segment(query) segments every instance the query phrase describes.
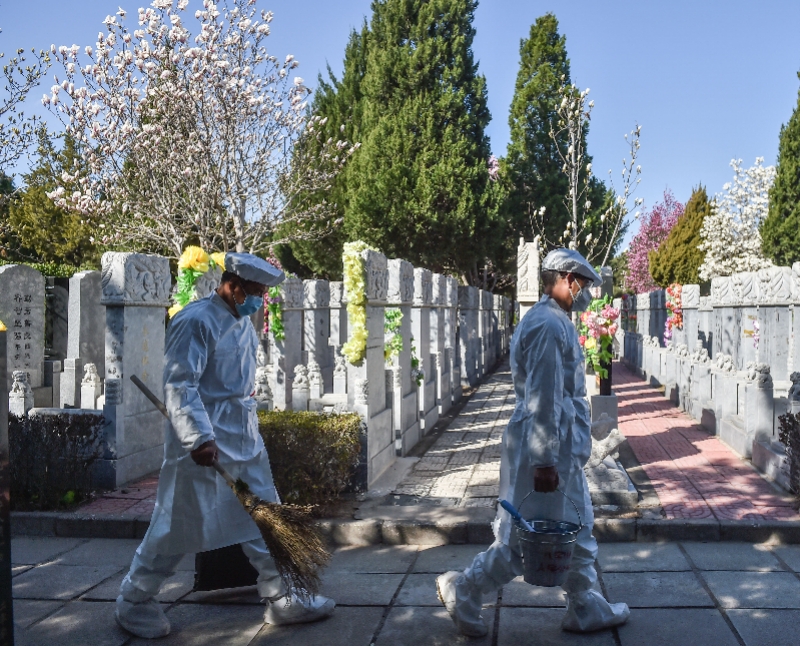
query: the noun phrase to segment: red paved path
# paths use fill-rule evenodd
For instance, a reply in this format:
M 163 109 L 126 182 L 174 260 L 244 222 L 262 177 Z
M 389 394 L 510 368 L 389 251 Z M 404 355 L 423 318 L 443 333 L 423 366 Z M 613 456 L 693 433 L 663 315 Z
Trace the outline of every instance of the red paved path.
M 158 475 L 154 474 L 120 489 L 105 493 L 93 501 L 80 507 L 80 512 L 96 515 L 112 515 L 127 518 L 134 518 L 142 516 L 148 517 L 152 515 L 154 507 L 158 482 Z
M 618 395 L 619 427 L 656 490 L 667 518 L 715 518 L 721 520 L 799 520 L 800 516 L 794 509 L 792 499 L 779 493 L 746 461 L 737 456 L 730 448 L 665 399 L 663 395 L 616 362 L 613 369 L 614 392 Z

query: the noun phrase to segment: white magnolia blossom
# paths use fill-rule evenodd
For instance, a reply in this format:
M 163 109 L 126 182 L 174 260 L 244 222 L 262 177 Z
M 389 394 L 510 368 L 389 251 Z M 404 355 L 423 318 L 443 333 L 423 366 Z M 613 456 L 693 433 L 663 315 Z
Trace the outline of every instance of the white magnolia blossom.
M 150 7 L 138 9 L 138 29 L 128 29 L 124 9 L 105 19 L 106 33 L 99 33 L 95 47 L 51 48 L 54 56 L 65 70 L 64 85 L 59 78 L 42 103 L 58 114 L 66 131 L 84 149 L 89 172 L 77 179 L 81 190 L 51 194 L 58 205 L 76 211 L 97 224 L 113 221 L 103 232 L 101 242 L 178 255 L 189 240 L 207 249 L 259 252 L 296 235 L 315 236 L 325 232 L 336 206 L 319 197 L 328 190 L 335 175 L 358 146 L 342 141 L 324 141 L 322 128 L 313 128 L 320 119 L 307 116 L 307 89 L 293 71 L 299 65 L 292 56 L 280 61 L 265 48 L 272 13 L 256 9 L 256 0 L 205 0 L 195 15 L 200 30 L 193 36 L 184 24 L 187 1 L 155 0 Z M 303 138 L 318 140 L 318 145 L 296 146 Z M 279 241 L 275 230 L 280 224 L 287 235 Z
M 773 265 L 762 253 L 759 229 L 768 212 L 768 194 L 775 178 L 775 166 L 763 166 L 764 157 L 759 157 L 752 168 L 742 169 L 742 159 L 733 159 L 730 164 L 734 171 L 733 182 L 723 185 L 723 193 L 716 195 L 716 208 L 704 219 L 700 235 L 702 240 L 699 249 L 705 252 L 705 258 L 699 269 L 700 278 L 707 281 L 716 276 L 726 276 L 738 272 L 754 271 Z

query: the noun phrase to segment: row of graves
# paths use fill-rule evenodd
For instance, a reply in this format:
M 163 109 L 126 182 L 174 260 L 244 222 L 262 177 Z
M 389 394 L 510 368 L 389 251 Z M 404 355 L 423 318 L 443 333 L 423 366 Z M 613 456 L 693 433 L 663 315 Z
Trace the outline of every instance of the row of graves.
M 474 387 L 508 351 L 511 332 L 511 301 L 487 291 L 459 285 L 457 280 L 369 250 L 362 252 L 366 304 L 357 325 L 366 328 L 366 350 L 355 366 L 341 353 L 354 323 L 347 311 L 348 295 L 342 282 L 288 278 L 281 286 L 282 336 L 265 330 L 263 310 L 252 317 L 260 336 L 255 396 L 260 409 L 358 412 L 364 421 L 361 471 L 367 487 L 399 456 L 404 456 L 462 396 L 463 387 Z M 157 470 L 163 458 L 163 417 L 129 379 L 135 374 L 155 393 L 162 396 L 165 335 L 174 288 L 167 257 L 134 253 L 105 253 L 101 271 L 83 271 L 66 280 L 48 278 L 26 265 L 0 266 L 0 318 L 6 325 L 7 392 L 10 412 L 21 417 L 95 412 L 103 417 L 103 459 L 97 463 L 96 485 L 113 488 Z M 219 284 L 221 269 L 208 270 L 195 284 L 195 297 L 204 297 Z
M 664 395 L 754 465 L 768 477 L 786 489 L 790 489 L 791 467 L 785 444 L 786 413 L 797 414 L 800 410 L 800 273 L 800 262 L 790 267 L 774 267 L 712 279 L 709 296 L 702 296 L 699 285 L 674 286 L 668 291 L 660 290 L 615 300 L 615 305 L 621 308 L 623 324 L 618 332 L 617 345 L 622 361 L 655 386 L 664 388 Z

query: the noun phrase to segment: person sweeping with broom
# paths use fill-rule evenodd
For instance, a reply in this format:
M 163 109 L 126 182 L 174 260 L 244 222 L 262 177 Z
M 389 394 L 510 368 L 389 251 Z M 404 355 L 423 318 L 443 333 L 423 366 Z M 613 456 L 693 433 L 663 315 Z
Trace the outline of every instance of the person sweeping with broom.
M 219 288 L 209 296 L 187 305 L 171 322 L 166 339 L 164 377 L 166 406 L 171 422 L 165 444 L 165 457 L 159 480 L 156 504 L 148 531 L 135 554 L 129 572 L 123 580 L 116 603 L 115 618 L 124 629 L 141 638 L 158 638 L 170 633 L 170 624 L 155 597 L 164 581 L 173 574 L 183 555 L 239 544 L 258 573 L 257 585 L 260 596 L 266 600 L 265 624 L 286 624 L 310 622 L 329 616 L 335 607 L 334 600 L 302 590 L 287 589 L 265 544 L 260 529 L 213 466 L 217 463 L 236 480 L 247 484 L 253 495 L 267 502 L 279 502 L 266 450 L 259 434 L 253 393 L 258 337 L 248 317 L 262 307 L 265 289 L 283 282 L 285 274 L 262 259 L 247 253 L 226 253 L 225 268 Z

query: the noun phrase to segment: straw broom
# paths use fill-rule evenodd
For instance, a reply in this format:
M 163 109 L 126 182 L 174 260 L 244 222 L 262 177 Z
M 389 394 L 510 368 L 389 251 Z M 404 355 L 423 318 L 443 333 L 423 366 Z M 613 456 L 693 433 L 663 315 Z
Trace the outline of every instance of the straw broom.
M 256 524 L 275 563 L 276 568 L 285 586 L 299 596 L 304 597 L 318 593 L 320 582 L 319 570 L 327 564 L 331 556 L 326 549 L 310 515 L 311 507 L 279 504 L 265 501 L 253 494 L 247 484 L 240 479 L 234 479 L 216 460 L 212 466 L 225 480 Z M 131 380 L 168 420 L 169 416 L 165 406 L 136 375 L 132 375 Z

